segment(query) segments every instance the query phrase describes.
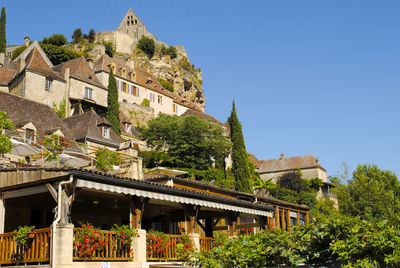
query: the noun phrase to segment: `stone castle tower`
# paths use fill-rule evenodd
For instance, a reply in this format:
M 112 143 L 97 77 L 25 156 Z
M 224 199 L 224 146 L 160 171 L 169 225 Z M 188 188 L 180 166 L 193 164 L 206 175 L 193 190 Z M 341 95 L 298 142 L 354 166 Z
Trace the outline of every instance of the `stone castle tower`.
M 133 11 L 131 8 L 130 8 L 124 17 L 116 30 L 110 31 L 104 31 L 97 33 L 96 38 L 96 42 L 107 41 L 113 43 L 117 52 L 126 53 L 132 53 L 136 47 L 138 41 L 143 35 L 154 40 L 157 43 L 163 44 L 156 39 L 154 35 L 146 30 L 146 26 L 144 24 Z

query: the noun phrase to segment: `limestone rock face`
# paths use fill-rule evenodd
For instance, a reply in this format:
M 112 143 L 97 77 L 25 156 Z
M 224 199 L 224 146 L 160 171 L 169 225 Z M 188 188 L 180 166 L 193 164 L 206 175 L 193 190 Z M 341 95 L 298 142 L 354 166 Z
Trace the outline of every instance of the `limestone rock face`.
M 142 69 L 152 74 L 156 78 L 161 78 L 171 83 L 174 89 L 174 93 L 198 105 L 202 109 L 204 110 L 205 104 L 205 98 L 202 87 L 202 73 L 200 69 L 196 68 L 191 64 L 183 47 L 184 46 L 177 46 L 177 57 L 173 59 L 168 55 L 163 55 L 161 52 L 161 47 L 157 46 L 154 56 L 150 59 L 148 59 L 147 55 L 138 49 L 137 49 L 131 54 L 116 53 L 115 58 L 128 64 L 132 67 L 134 66 Z

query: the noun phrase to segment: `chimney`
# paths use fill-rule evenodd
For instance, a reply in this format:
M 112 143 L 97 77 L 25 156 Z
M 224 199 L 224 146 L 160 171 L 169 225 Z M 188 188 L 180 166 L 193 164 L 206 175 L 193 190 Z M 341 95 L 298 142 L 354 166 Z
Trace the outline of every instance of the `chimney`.
M 28 35 L 26 35 L 26 37 L 24 39 L 24 46 L 28 47 L 29 45 L 30 39 Z
M 319 165 L 319 159 L 317 158 L 315 158 L 316 163 Z
M 285 158 L 285 154 L 283 153 L 282 152 L 280 156 L 280 160 L 286 159 Z
M 22 72 L 24 69 L 26 64 L 25 62 L 25 58 L 21 56 L 19 59 L 19 72 Z
M 93 70 L 94 66 L 92 59 L 87 59 L 87 62 L 91 69 Z

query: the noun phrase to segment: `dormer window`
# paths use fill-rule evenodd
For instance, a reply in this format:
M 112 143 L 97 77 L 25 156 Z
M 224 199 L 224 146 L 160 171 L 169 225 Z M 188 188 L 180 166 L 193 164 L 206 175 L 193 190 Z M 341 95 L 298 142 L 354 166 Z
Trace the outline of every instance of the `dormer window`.
M 103 125 L 102 132 L 103 137 L 109 139 L 110 137 L 110 127 L 106 125 Z
M 46 91 L 51 92 L 52 87 L 52 83 L 53 81 L 47 78 L 46 77 L 45 85 L 45 89 Z
M 26 129 L 25 138 L 26 143 L 30 144 L 34 143 L 35 139 L 35 130 L 30 129 Z

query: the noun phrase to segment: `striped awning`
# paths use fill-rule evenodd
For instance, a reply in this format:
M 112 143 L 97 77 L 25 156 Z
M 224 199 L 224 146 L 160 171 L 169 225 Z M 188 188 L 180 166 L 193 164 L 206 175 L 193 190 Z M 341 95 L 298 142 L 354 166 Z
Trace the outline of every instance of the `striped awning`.
M 244 213 L 253 215 L 266 216 L 272 217 L 273 216 L 271 212 L 262 210 L 254 209 L 226 204 L 215 202 L 207 201 L 194 198 L 185 197 L 168 194 L 154 192 L 124 187 L 106 184 L 90 181 L 78 179 L 77 183 L 77 187 L 109 192 L 146 197 L 152 199 L 163 200 L 178 203 L 190 204 L 195 205 L 199 205 L 202 207 L 214 208 L 218 209 L 227 210 Z

